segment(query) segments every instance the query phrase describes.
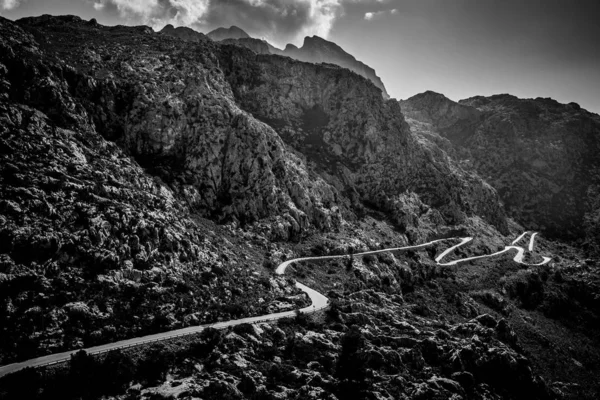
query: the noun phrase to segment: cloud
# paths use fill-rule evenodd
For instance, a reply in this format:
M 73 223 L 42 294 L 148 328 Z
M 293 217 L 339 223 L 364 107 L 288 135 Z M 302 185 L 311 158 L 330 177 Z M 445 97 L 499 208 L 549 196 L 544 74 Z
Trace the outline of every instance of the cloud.
M 11 10 L 16 8 L 19 7 L 20 3 L 20 0 L 0 0 L 0 9 L 5 10 Z
M 306 36 L 318 35 L 324 38 L 328 37 L 337 19 L 345 15 L 345 10 L 351 10 L 358 18 L 373 19 L 383 13 L 382 8 L 391 8 L 390 0 L 86 0 L 91 3 L 96 11 L 118 17 L 128 24 L 144 24 L 159 30 L 167 24 L 178 26 L 187 26 L 205 33 L 219 27 L 239 26 L 254 37 L 264 38 L 275 45 L 282 46 L 288 43 L 301 44 L 302 39 Z M 354 11 L 355 7 L 367 8 L 358 14 Z M 0 0 L 1 1 L 19 1 L 17 0 Z M 372 11 L 365 15 L 364 11 Z
M 288 42 L 295 42 L 307 35 L 317 35 L 327 38 L 337 17 L 341 16 L 343 9 L 343 2 L 351 0 L 186 0 L 89 0 L 97 12 L 108 13 L 119 17 L 129 24 L 142 24 L 149 25 L 156 29 L 160 29 L 167 24 L 191 27 L 204 32 L 223 26 L 227 27 L 234 25 L 241 27 L 254 37 L 264 37 L 276 44 L 282 45 Z M 19 1 L 17 0 L 0 0 L 1 1 Z
M 194 24 L 200 21 L 207 9 L 209 0 L 93 0 L 93 6 L 95 10 L 106 13 L 115 14 L 130 24 L 140 24 L 149 25 L 155 28 L 160 28 L 169 23 L 176 25 L 182 25 L 186 26 Z
M 323 37 L 328 37 L 333 25 L 341 10 L 341 3 L 337 0 L 304 0 L 298 1 L 276 0 L 230 0 L 220 2 L 212 1 L 205 20 L 206 24 L 210 27 L 226 26 L 235 25 L 247 30 L 250 35 L 257 37 L 264 37 L 271 42 L 281 46 L 289 42 L 297 42 L 305 36 L 316 35 Z
M 390 10 L 384 10 L 373 12 L 368 12 L 364 14 L 364 19 L 368 21 L 378 18 L 385 15 L 396 14 L 397 14 L 398 10 L 396 9 L 392 9 Z

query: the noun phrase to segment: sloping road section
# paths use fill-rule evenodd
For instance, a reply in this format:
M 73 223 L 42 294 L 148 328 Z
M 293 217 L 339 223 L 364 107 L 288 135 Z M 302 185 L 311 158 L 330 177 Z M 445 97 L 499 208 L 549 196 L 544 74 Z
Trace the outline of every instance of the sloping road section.
M 306 293 L 311 300 L 311 305 L 298 310 L 275 313 L 262 316 L 252 317 L 184 328 L 166 332 L 111 343 L 84 349 L 89 354 L 99 354 L 118 349 L 124 349 L 149 343 L 163 341 L 174 338 L 195 334 L 209 327 L 220 329 L 247 323 L 257 323 L 274 321 L 295 316 L 297 312 L 306 313 L 312 313 L 326 308 L 329 303 L 328 297 L 296 281 L 295 286 Z M 472 237 L 460 238 L 460 242 L 441 253 L 435 260 L 438 265 L 445 266 L 450 266 L 469 261 L 497 256 L 512 250 L 518 251 L 513 260 L 518 263 L 530 266 L 536 266 L 548 263 L 552 259 L 543 256 L 543 261 L 538 264 L 528 264 L 523 262 L 525 249 L 516 245 L 530 232 L 525 232 L 502 250 L 492 254 L 465 258 L 444 263 L 440 261 L 455 250 L 473 240 Z M 7 365 L 0 367 L 0 377 L 28 367 L 37 367 L 51 365 L 68 361 L 73 354 L 82 349 L 76 349 Z M 409 250 L 416 250 L 453 239 L 440 239 L 418 245 L 383 249 L 351 254 L 356 257 L 373 254 Z M 337 259 L 350 257 L 350 254 L 317 257 L 306 257 L 288 260 L 280 264 L 274 272 L 278 275 L 283 275 L 289 265 L 303 261 L 313 261 Z M 536 233 L 532 233 L 529 243 L 528 250 L 532 252 Z

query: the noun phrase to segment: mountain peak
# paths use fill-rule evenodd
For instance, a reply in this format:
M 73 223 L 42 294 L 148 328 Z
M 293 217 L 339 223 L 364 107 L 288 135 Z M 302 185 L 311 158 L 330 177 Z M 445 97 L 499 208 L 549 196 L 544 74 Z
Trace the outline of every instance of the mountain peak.
M 344 51 L 340 46 L 333 42 L 320 37 L 316 35 L 311 36 L 306 36 L 304 40 L 303 47 L 310 48 L 316 46 L 326 47 L 331 50 L 333 50 L 347 54 L 353 58 L 355 58 Z
M 417 94 L 416 95 L 411 97 L 411 99 L 414 98 L 435 98 L 449 100 L 446 96 L 440 93 L 430 90 L 425 91 L 425 92 Z
M 229 28 L 223 28 L 225 27 L 218 28 L 212 31 L 206 35 L 215 41 L 221 41 L 227 39 L 247 39 L 252 37 L 245 32 L 245 31 L 240 28 L 236 26 L 232 26 Z
M 159 33 L 179 38 L 186 41 L 198 42 L 206 40 L 205 35 L 190 28 L 186 27 L 179 27 L 175 28 L 172 24 L 167 24 Z
M 353 56 L 345 51 L 337 44 L 315 35 L 304 37 L 303 47 L 299 48 L 292 44 L 288 44 L 282 54 L 301 61 L 315 63 L 328 63 L 335 64 L 352 71 L 368 79 L 377 87 L 381 90 L 384 98 L 389 99 L 389 96 L 382 81 L 376 74 L 375 70 L 367 65 L 359 61 Z

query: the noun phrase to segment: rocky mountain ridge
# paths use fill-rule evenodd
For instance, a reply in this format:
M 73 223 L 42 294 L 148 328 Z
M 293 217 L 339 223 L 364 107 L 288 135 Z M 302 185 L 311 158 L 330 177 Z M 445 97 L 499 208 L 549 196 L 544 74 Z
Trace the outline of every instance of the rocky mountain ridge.
M 367 65 L 355 59 L 355 57 L 344 51 L 340 46 L 317 36 L 307 37 L 304 39 L 303 46 L 299 48 L 292 44 L 288 44 L 281 54 L 302 61 L 316 63 L 332 63 L 348 69 L 368 79 L 373 82 L 375 86 L 381 89 L 383 97 L 386 99 L 390 98 L 381 79 L 376 75 L 376 71 Z
M 481 181 L 480 177 L 465 172 L 448 157 L 432 142 L 420 140 L 412 135 L 396 102 L 383 100 L 377 89 L 366 80 L 335 66 L 321 66 L 316 68 L 311 64 L 299 63 L 284 57 L 257 55 L 238 47 L 223 48 L 230 58 L 229 64 L 221 63 L 241 107 L 274 128 L 287 144 L 302 153 L 324 179 L 351 199 L 353 205 L 360 199 L 391 214 L 403 229 L 417 227 L 418 221 L 406 214 L 407 204 L 414 201 L 422 211 L 415 211 L 418 216 L 427 214 L 433 225 L 466 223 L 468 216 L 480 215 L 502 232 L 507 232 L 505 217 L 493 189 Z M 249 73 L 245 76 L 228 72 L 239 68 Z M 410 193 L 414 193 L 418 198 L 411 200 Z
M 274 54 L 287 56 L 300 61 L 315 63 L 331 63 L 348 69 L 370 80 L 377 87 L 381 90 L 382 96 L 386 99 L 390 98 L 381 79 L 378 77 L 375 70 L 367 65 L 359 61 L 352 55 L 344 51 L 341 47 L 334 43 L 321 38 L 317 36 L 307 37 L 304 40 L 303 46 L 299 48 L 292 44 L 288 44 L 284 50 L 279 49 L 269 44 L 267 41 L 250 37 L 249 35 L 238 27 L 233 26 L 230 28 L 219 28 L 207 34 L 207 36 L 216 41 L 239 45 L 250 49 L 259 54 Z M 185 30 L 174 30 L 168 26 L 160 32 L 173 36 L 177 36 L 185 40 L 190 40 L 190 35 Z
M 219 41 L 227 39 L 247 39 L 251 37 L 248 34 L 240 28 L 236 26 L 232 26 L 229 28 L 218 28 L 208 33 L 207 36 L 211 38 L 212 40 Z
M 600 116 L 586 111 L 574 103 L 562 104 L 550 99 L 520 99 L 511 95 L 481 96 L 454 102 L 434 92 L 426 92 L 399 103 L 414 131 L 428 137 L 436 137 L 443 143 L 446 139 L 466 167 L 471 166 L 498 191 L 510 215 L 529 228 L 542 230 L 552 236 L 585 240 L 591 247 L 597 241 L 598 211 L 597 198 L 600 139 Z

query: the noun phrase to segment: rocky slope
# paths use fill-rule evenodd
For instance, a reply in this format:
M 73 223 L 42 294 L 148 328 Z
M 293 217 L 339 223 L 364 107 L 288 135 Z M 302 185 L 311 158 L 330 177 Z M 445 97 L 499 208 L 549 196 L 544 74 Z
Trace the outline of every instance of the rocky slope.
M 583 110 L 575 103 L 561 104 L 550 99 L 521 99 L 508 95 L 469 98 L 456 103 L 436 93 L 426 92 L 401 102 L 401 107 L 413 129 L 420 134 L 445 143 L 447 139 L 465 167 L 471 166 L 499 192 L 509 214 L 527 227 L 541 230 L 550 235 L 572 239 L 585 238 L 590 246 L 597 242 L 598 212 L 597 194 L 600 141 L 600 116 Z
M 197 42 L 201 42 L 206 40 L 206 35 L 205 35 L 190 28 L 186 27 L 179 27 L 175 28 L 173 25 L 169 24 L 164 27 L 160 32 L 161 33 L 170 36 L 178 37 L 186 41 Z
M 367 80 L 337 66 L 299 63 L 285 57 L 258 55 L 239 47 L 221 47 L 221 66 L 240 106 L 274 128 L 286 142 L 305 156 L 309 165 L 355 204 L 362 203 L 386 211 L 403 230 L 419 227 L 419 216 L 437 226 L 466 223 L 469 217 L 479 215 L 503 232 L 507 232 L 506 220 L 495 191 L 475 174 L 467 173 L 455 163 L 435 144 L 412 134 L 396 102 L 382 99 L 379 90 Z
M 549 300 L 562 293 L 550 288 L 568 275 L 566 269 L 519 270 L 509 258 L 492 260 L 484 265 L 463 266 L 460 270 L 441 269 L 435 266 L 427 251 L 409 253 L 383 254 L 336 261 L 294 265 L 290 272 L 327 294 L 333 301 L 333 306 L 322 315 L 279 322 L 275 325 L 240 326 L 224 331 L 208 330 L 193 338 L 139 350 L 112 353 L 104 359 L 90 360 L 83 355 L 74 359 L 68 368 L 47 373 L 24 371 L 10 380 L 0 380 L 0 392 L 40 399 L 108 396 L 116 399 L 195 398 L 218 399 L 485 399 L 594 399 L 598 391 L 598 348 L 594 346 L 593 335 L 586 339 L 575 329 L 569 336 L 556 337 L 557 324 L 533 309 L 537 305 L 557 313 L 563 307 Z M 358 252 L 374 244 L 366 237 L 349 231 L 322 237 L 314 251 L 328 251 L 329 244 L 351 243 Z M 538 359 L 549 355 L 552 361 L 541 367 Z M 587 305 L 572 304 L 580 309 L 571 315 L 580 315 Z
M 185 176 L 165 172 L 169 165 L 160 158 L 160 150 L 173 145 L 174 136 L 154 139 L 149 135 L 136 146 L 123 133 L 151 132 L 150 116 L 157 111 L 150 104 L 172 110 L 154 122 L 167 124 L 179 112 L 168 104 L 168 91 L 160 104 L 156 102 L 156 77 L 151 74 L 156 53 L 147 52 L 147 58 L 136 57 L 134 49 L 152 41 L 150 28 L 106 28 L 73 17 L 53 18 L 45 17 L 21 21 L 23 28 L 5 19 L 0 20 L 1 187 L 0 246 L 2 260 L 0 269 L 2 336 L 2 363 L 46 353 L 192 324 L 243 315 L 265 313 L 274 299 L 292 293 L 286 281 L 268 280 L 263 269 L 264 252 L 250 249 L 254 237 L 260 248 L 266 239 L 256 236 L 237 238 L 207 220 L 192 216 L 197 190 L 188 189 Z M 260 152 L 261 159 L 242 158 L 244 164 L 232 163 L 225 167 L 224 136 L 212 129 L 214 144 L 203 147 L 213 167 L 202 164 L 216 190 L 236 174 L 227 168 L 236 168 L 245 184 L 263 182 L 255 190 L 282 201 L 271 172 L 260 172 L 270 157 L 255 126 L 263 126 L 232 106 L 218 110 L 230 115 Z M 152 177 L 125 151 L 140 156 L 145 148 L 158 153 Z M 286 155 L 280 140 L 272 133 L 271 153 L 279 155 L 281 168 L 295 159 Z M 241 146 L 228 134 L 229 155 L 253 150 L 247 146 Z M 284 234 L 294 220 L 285 213 L 276 227 Z M 85 32 L 87 47 L 82 56 L 74 35 Z M 128 126 L 123 122 L 127 115 L 116 115 L 115 110 L 141 115 Z M 184 84 L 178 79 L 163 81 L 165 91 Z M 309 178 L 295 165 L 285 176 Z M 282 206 L 300 214 L 284 193 Z M 203 187 L 203 199 L 220 202 Z M 198 107 L 202 107 L 202 91 L 195 92 Z M 89 38 L 103 36 L 98 48 Z M 120 141 L 122 148 L 98 134 Z M 302 197 L 311 192 L 293 188 Z M 244 198 L 251 199 L 251 190 L 246 190 Z M 171 179 L 167 185 L 157 175 Z M 200 73 L 198 79 L 206 85 Z M 209 102 L 219 101 L 211 96 Z
M 427 215 L 429 208 L 438 208 L 431 216 L 434 226 L 465 223 L 468 216 L 481 215 L 501 231 L 506 233 L 506 223 L 495 192 L 472 174 L 467 174 L 441 153 L 436 145 L 419 141 L 412 137 L 397 106 L 384 101 L 370 82 L 344 69 L 296 62 L 283 57 L 259 56 L 242 48 L 203 42 L 203 52 L 213 51 L 218 59 L 211 60 L 223 73 L 213 76 L 204 69 L 205 80 L 188 78 L 199 75 L 197 70 L 166 68 L 157 73 L 157 62 L 153 61 L 154 80 L 170 82 L 176 76 L 181 77 L 178 88 L 171 84 L 145 88 L 140 100 L 134 99 L 131 112 L 116 111 L 109 119 L 119 121 L 125 118 L 129 121 L 124 137 L 108 137 L 119 140 L 144 166 L 144 159 L 151 158 L 154 165 L 160 157 L 172 169 L 183 169 L 188 181 L 179 186 L 190 204 L 200 210 L 219 210 L 219 218 L 234 218 L 244 223 L 279 213 L 286 230 L 295 233 L 309 224 L 319 227 L 332 227 L 339 223 L 343 211 L 360 209 L 365 202 L 390 211 L 403 229 L 417 227 L 418 215 Z M 302 162 L 277 147 L 283 145 L 281 137 L 300 154 L 308 155 L 309 162 L 319 161 L 320 165 L 303 172 Z M 198 132 L 219 131 L 213 124 L 222 119 L 226 130 L 233 124 L 240 137 L 211 135 L 198 141 Z M 250 114 L 242 114 L 239 121 L 228 115 L 215 114 L 205 109 L 211 102 L 220 107 L 239 107 Z M 413 192 L 419 197 L 416 212 L 401 211 L 405 191 Z M 227 148 L 226 167 L 222 169 L 210 154 L 199 152 L 210 143 L 216 154 Z M 255 156 L 266 153 L 270 158 L 266 162 L 242 166 L 234 165 L 248 158 L 248 150 Z M 256 146 L 257 140 L 247 135 L 249 129 L 265 136 L 265 147 Z M 264 199 L 274 181 L 278 187 L 271 200 Z M 192 113 L 202 110 L 206 114 L 201 118 L 188 116 L 190 105 Z M 248 183 L 244 172 L 259 167 Z M 204 98 L 219 95 L 196 106 L 200 92 Z M 148 116 L 155 120 L 148 126 Z M 197 148 L 196 152 L 188 150 L 190 146 Z M 173 134 L 164 136 L 165 129 Z

